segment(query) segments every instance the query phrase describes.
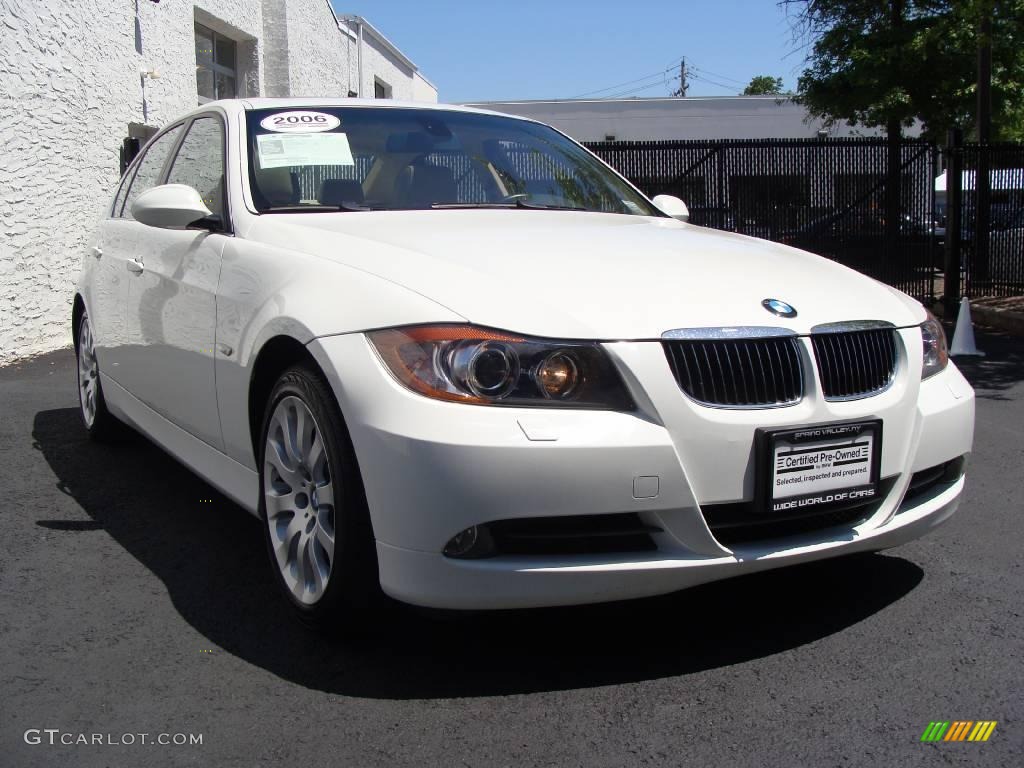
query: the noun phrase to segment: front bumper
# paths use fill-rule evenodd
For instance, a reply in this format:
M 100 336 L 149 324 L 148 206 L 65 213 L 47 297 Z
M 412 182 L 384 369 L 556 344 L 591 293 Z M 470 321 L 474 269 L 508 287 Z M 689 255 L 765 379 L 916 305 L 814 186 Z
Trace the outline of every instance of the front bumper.
M 607 344 L 639 407 L 635 413 L 484 407 L 435 401 L 407 391 L 386 372 L 361 333 L 315 339 L 309 348 L 327 374 L 346 419 L 360 465 L 377 542 L 381 585 L 390 596 L 413 604 L 450 608 L 509 608 L 598 602 L 660 594 L 729 576 L 858 551 L 884 549 L 917 538 L 954 513 L 963 487 L 962 476 L 903 503 L 912 474 L 970 453 L 973 434 L 974 393 L 954 365 L 923 383 L 904 372 L 920 367 L 919 339 L 915 328 L 902 333 L 900 374 L 888 391 L 854 402 L 829 402 L 815 396 L 814 366 L 808 366 L 808 395 L 793 407 L 742 411 L 707 408 L 689 401 L 677 387 L 659 343 L 639 342 Z M 753 439 L 756 428 L 826 423 L 876 417 L 885 423 L 880 477 L 889 481 L 886 495 L 865 518 L 848 525 L 753 543 L 725 546 L 708 527 L 700 506 L 747 501 L 754 495 Z M 441 554 L 448 539 L 465 528 L 494 521 L 577 515 L 611 515 L 631 512 L 658 529 L 655 551 L 611 554 L 500 556 L 478 560 L 454 560 Z
M 458 609 L 516 608 L 591 603 L 659 595 L 719 579 L 856 552 L 875 551 L 903 544 L 927 533 L 947 520 L 957 509 L 964 482 L 963 477 L 928 500 L 894 516 L 887 524 L 872 528 L 870 521 L 851 530 L 835 529 L 786 540 L 782 546 L 736 547 L 730 555 L 700 558 L 683 553 L 593 561 L 583 557 L 460 560 L 377 543 L 382 583 L 387 594 L 411 604 Z

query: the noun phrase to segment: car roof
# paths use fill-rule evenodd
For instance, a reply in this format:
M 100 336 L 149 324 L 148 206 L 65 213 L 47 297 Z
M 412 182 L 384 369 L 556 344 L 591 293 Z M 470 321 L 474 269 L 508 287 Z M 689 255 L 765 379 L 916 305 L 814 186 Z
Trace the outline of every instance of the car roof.
M 538 122 L 531 119 L 490 110 L 451 104 L 383 99 L 350 98 L 344 97 L 255 97 L 251 98 L 225 99 L 205 103 L 196 109 L 189 111 L 189 115 L 215 107 L 219 107 L 230 113 L 260 109 L 297 109 L 323 107 L 365 108 L 393 108 L 429 110 L 499 116 L 531 122 Z

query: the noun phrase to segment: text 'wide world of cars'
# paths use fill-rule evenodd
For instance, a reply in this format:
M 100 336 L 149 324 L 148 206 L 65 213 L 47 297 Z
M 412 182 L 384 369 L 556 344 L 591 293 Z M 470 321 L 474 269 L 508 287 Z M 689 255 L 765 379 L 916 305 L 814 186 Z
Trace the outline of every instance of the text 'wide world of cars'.
M 72 317 L 83 421 L 94 439 L 108 439 L 127 423 L 260 519 L 276 584 L 301 619 L 322 629 L 356 631 L 392 600 L 434 608 L 491 609 L 581 604 L 656 595 L 739 574 L 906 543 L 945 522 L 959 505 L 974 429 L 974 393 L 948 356 L 942 327 L 915 299 L 838 264 L 792 247 L 689 225 L 684 202 L 665 195 L 650 199 L 578 143 L 542 123 L 468 108 L 350 99 L 254 99 L 210 102 L 159 131 L 126 171 L 84 256 Z

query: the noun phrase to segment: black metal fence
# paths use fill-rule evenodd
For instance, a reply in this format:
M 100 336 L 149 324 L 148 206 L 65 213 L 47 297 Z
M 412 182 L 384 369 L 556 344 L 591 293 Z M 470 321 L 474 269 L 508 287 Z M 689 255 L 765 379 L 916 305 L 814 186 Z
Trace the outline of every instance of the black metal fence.
M 687 202 L 694 223 L 791 244 L 846 264 L 922 299 L 935 299 L 952 281 L 943 279 L 945 227 L 942 208 L 944 193 L 935 180 L 944 159 L 933 144 L 906 140 L 899 146 L 898 198 L 890 198 L 889 148 L 886 139 L 796 139 L 594 143 L 587 146 L 650 195 L 673 194 Z M 999 177 L 1000 193 L 992 198 L 989 254 L 983 263 L 978 256 L 977 195 L 963 194 L 962 235 L 953 242 L 963 244 L 961 284 L 970 296 L 1024 291 L 1024 181 L 1009 173 Z M 1024 170 L 1024 145 L 996 148 L 962 147 L 958 156 L 963 168 L 975 168 L 980 157 L 990 157 L 991 168 Z M 1004 183 L 1017 186 L 1003 190 Z
M 1007 296 L 1024 294 L 1024 145 L 1016 144 L 989 145 L 967 144 L 947 149 L 948 168 L 943 180 L 946 193 L 940 201 L 948 209 L 956 199 L 960 199 L 959 238 L 955 239 L 949 234 L 950 245 L 956 247 L 947 257 L 951 268 L 959 267 L 961 292 L 971 298 L 985 296 Z

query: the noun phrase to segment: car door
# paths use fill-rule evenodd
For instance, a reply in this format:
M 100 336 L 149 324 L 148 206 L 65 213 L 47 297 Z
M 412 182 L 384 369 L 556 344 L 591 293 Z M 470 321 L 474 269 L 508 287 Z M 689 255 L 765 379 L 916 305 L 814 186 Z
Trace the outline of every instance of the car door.
M 210 228 L 166 229 L 134 223 L 138 231 L 137 272 L 130 278 L 127 312 L 130 358 L 124 363 L 127 370 L 124 386 L 136 397 L 176 425 L 217 449 L 223 448 L 217 405 L 214 368 L 217 288 L 229 221 L 224 194 L 225 130 L 221 115 L 213 113 L 192 119 L 167 169 L 165 183 L 185 184 L 198 190 L 208 208 L 224 224 Z
M 123 384 L 123 366 L 129 342 L 126 315 L 130 273 L 128 269 L 137 252 L 135 241 L 136 226 L 130 217 L 130 202 L 142 192 L 156 184 L 164 169 L 171 150 L 180 136 L 182 125 L 171 127 L 150 142 L 124 176 L 108 216 L 99 225 L 97 235 L 89 246 L 88 253 L 94 259 L 87 297 L 87 305 L 100 367 L 105 375 Z

